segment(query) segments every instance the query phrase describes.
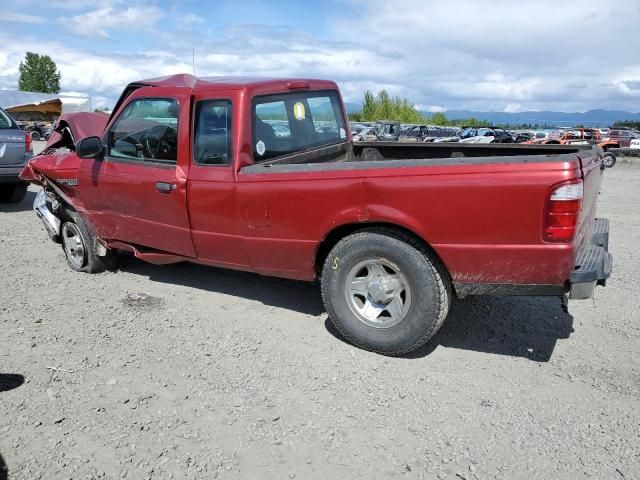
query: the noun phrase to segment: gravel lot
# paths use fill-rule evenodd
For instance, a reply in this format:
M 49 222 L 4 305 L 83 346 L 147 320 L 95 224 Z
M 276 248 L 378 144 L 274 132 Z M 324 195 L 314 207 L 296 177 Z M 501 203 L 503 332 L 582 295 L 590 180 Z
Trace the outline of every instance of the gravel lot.
M 66 266 L 61 249 L 48 241 L 44 228 L 31 210 L 35 189 L 21 205 L 0 205 L 0 471 L 5 468 L 10 479 L 158 478 L 303 479 L 393 478 L 422 479 L 627 479 L 640 478 L 640 253 L 640 167 L 622 163 L 606 172 L 599 213 L 611 219 L 614 273 L 607 288 L 599 288 L 593 301 L 571 302 L 567 315 L 556 298 L 469 298 L 455 303 L 443 329 L 431 343 L 409 358 L 389 358 L 358 350 L 340 340 L 327 322 L 317 286 L 192 265 L 152 266 L 127 257 L 118 272 L 90 275 L 74 273 Z

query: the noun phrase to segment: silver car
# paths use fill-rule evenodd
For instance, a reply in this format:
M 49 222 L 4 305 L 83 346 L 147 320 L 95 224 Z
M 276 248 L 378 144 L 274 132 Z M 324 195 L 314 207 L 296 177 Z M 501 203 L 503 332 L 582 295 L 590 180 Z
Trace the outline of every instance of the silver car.
M 31 137 L 17 125 L 15 121 L 0 107 L 0 202 L 7 202 L 14 203 L 22 201 L 26 194 L 28 184 L 19 179 L 19 173 L 26 163 L 33 156 Z

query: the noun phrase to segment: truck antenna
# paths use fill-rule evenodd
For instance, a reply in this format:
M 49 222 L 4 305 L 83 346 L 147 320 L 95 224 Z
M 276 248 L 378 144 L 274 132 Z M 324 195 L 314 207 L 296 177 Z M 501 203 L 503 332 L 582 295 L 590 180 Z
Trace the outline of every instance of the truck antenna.
M 194 77 L 196 75 L 195 64 L 195 49 L 193 46 L 192 51 L 192 61 L 193 73 Z

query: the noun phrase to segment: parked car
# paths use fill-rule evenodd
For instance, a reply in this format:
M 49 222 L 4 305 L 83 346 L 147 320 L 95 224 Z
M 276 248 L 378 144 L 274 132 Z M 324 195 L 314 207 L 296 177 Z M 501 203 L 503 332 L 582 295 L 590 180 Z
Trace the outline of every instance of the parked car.
M 353 141 L 373 141 L 378 140 L 374 133 L 374 126 L 369 127 L 365 127 L 360 130 L 356 133 L 352 133 Z
M 22 126 L 23 130 L 29 134 L 32 140 L 37 141 L 44 138 L 46 130 L 44 126 L 34 122 L 33 123 L 29 123 Z
M 606 167 L 610 168 L 615 165 L 617 158 L 615 154 L 608 150 L 612 148 L 619 148 L 619 143 L 612 140 L 602 138 L 598 129 L 588 128 L 572 128 L 568 129 L 561 129 L 553 131 L 547 138 L 538 140 L 532 140 L 522 143 L 529 144 L 542 144 L 551 145 L 555 144 L 562 145 L 597 145 L 603 149 L 605 153 L 605 158 L 604 163 Z
M 373 133 L 378 140 L 383 141 L 393 141 L 397 140 L 402 130 L 400 123 L 396 121 L 386 120 L 381 120 L 376 122 L 373 129 Z
M 455 134 L 457 130 L 452 127 L 446 127 L 426 125 L 411 125 L 404 129 L 400 134 L 397 141 L 406 142 L 431 142 L 439 138 L 449 137 Z
M 52 122 L 45 130 L 43 136 L 44 140 L 48 140 L 51 135 L 54 131 L 56 127 L 56 123 L 58 122 Z
M 629 129 L 611 129 L 607 135 L 603 139 L 603 141 L 606 141 L 612 144 L 611 148 L 629 148 L 631 144 L 631 140 L 636 139 L 640 139 L 640 135 L 639 133 Z
M 303 79 L 198 79 L 186 74 L 134 82 L 127 86 L 107 121 L 90 122 L 90 114 L 69 114 L 44 152 L 30 161 L 20 177 L 43 186 L 33 205 L 52 239 L 61 244 L 70 268 L 93 274 L 112 266 L 118 250 L 128 251 L 140 259 L 159 264 L 187 261 L 307 281 L 320 280 L 323 301 L 332 322 L 347 340 L 363 348 L 390 355 L 406 354 L 427 342 L 445 321 L 452 298 L 470 295 L 541 295 L 589 299 L 596 285 L 604 285 L 611 272 L 608 220 L 595 217 L 603 170 L 602 149 L 589 146 L 542 146 L 376 142 L 352 143 L 347 130 L 347 117 L 335 82 Z M 288 124 L 288 134 L 277 136 L 271 124 L 276 121 Z M 318 131 L 314 125 L 321 120 L 335 127 Z M 57 153 L 54 147 L 67 147 L 70 153 Z
M 512 137 L 513 138 L 515 143 L 520 143 L 534 139 L 536 136 L 536 132 L 530 131 L 515 131 L 517 132 L 513 132 Z
M 490 143 L 513 143 L 514 139 L 505 129 L 497 127 L 485 126 L 487 127 L 465 127 L 457 134 L 462 141 L 474 137 L 493 137 Z M 481 143 L 481 140 L 475 140 L 475 142 Z
M 26 195 L 28 184 L 20 179 L 18 175 L 21 170 L 32 155 L 32 144 L 30 135 L 20 128 L 9 114 L 0 108 L 0 202 L 7 202 L 16 203 L 22 201 Z

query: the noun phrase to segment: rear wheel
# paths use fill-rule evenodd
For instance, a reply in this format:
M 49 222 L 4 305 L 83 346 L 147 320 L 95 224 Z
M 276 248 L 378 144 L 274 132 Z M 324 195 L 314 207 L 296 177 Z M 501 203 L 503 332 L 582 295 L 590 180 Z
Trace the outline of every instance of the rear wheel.
M 72 269 L 77 271 L 89 273 L 98 273 L 108 269 L 113 269 L 116 265 L 116 253 L 108 250 L 106 256 L 98 256 L 97 251 L 98 244 L 97 238 L 91 231 L 85 222 L 75 211 L 68 210 L 65 212 L 67 220 L 61 225 L 61 243 L 67 262 Z
M 0 202 L 15 203 L 21 202 L 25 197 L 27 192 L 28 184 L 21 182 L 14 184 L 0 184 Z
M 617 159 L 614 153 L 610 152 L 606 152 L 604 156 L 604 161 L 605 167 L 610 168 L 614 166 L 616 162 Z
M 448 312 L 451 294 L 450 284 L 446 275 L 423 246 L 412 237 L 392 229 L 377 228 L 356 233 L 341 240 L 332 250 L 325 261 L 321 279 L 323 300 L 331 321 L 344 337 L 356 346 L 387 355 L 402 355 L 420 347 L 433 337 L 444 321 Z

